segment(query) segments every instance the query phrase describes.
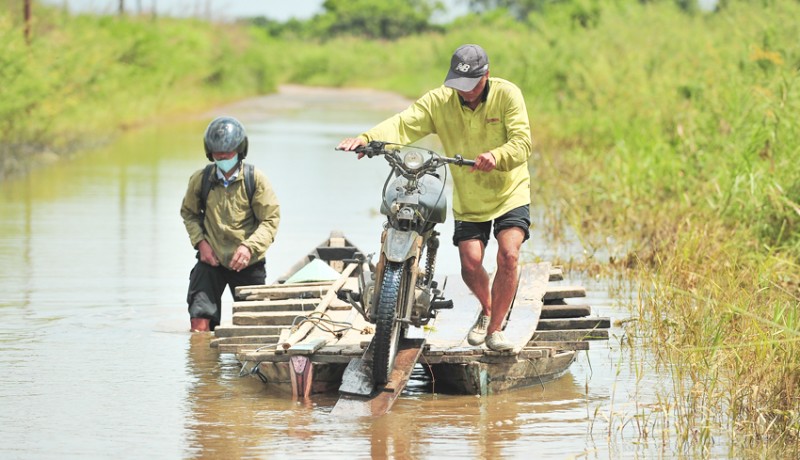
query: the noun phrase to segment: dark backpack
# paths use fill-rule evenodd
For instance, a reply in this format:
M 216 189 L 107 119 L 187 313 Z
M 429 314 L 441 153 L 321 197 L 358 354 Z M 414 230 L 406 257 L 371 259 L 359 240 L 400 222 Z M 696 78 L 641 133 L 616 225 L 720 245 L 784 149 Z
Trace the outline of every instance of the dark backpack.
M 200 213 L 204 216 L 206 207 L 206 202 L 212 186 L 211 177 L 215 166 L 212 162 L 204 168 L 201 186 L 200 205 Z M 255 193 L 255 180 L 254 165 L 247 163 L 243 163 L 243 170 L 245 186 L 249 203 L 252 209 L 252 200 Z

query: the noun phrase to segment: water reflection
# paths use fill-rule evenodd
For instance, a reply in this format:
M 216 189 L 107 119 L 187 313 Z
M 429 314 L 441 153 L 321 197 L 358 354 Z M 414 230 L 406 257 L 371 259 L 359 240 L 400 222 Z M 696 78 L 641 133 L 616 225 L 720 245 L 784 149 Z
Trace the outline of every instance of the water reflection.
M 184 401 L 191 412 L 186 421 L 189 450 L 189 456 L 197 458 L 244 458 L 253 447 L 271 433 L 258 421 L 259 410 L 254 410 L 253 404 L 242 404 L 237 401 L 247 401 L 255 404 L 263 393 L 264 388 L 258 380 L 235 378 L 238 367 L 229 362 L 220 364 L 220 354 L 209 346 L 211 334 L 196 334 L 189 337 L 190 346 L 187 351 L 186 372 L 194 378 Z
M 613 411 L 637 412 L 635 401 L 653 397 L 636 390 L 637 371 L 620 351 L 618 339 L 594 343 L 589 353 L 581 353 L 566 375 L 553 383 L 485 398 L 429 394 L 418 389 L 403 395 L 389 415 L 376 419 L 331 420 L 332 395 L 296 402 L 249 376 L 240 379 L 237 361 L 208 347 L 209 336 L 189 334 L 184 292 L 194 257 L 178 213 L 189 175 L 203 166 L 202 131 L 217 110 L 198 119 L 131 132 L 112 145 L 0 185 L 0 398 L 0 457 L 107 457 L 109 453 L 150 458 L 347 458 L 553 458 L 617 456 L 605 438 Z M 291 89 L 287 94 L 260 99 L 225 109 L 243 120 L 250 133 L 250 159 L 267 173 L 282 203 L 283 217 L 278 237 L 268 256 L 268 280 L 274 279 L 336 228 L 368 253 L 377 249 L 382 219 L 377 212 L 386 169 L 384 162 L 357 159 L 332 149 L 341 138 L 361 131 L 405 105 L 405 101 L 378 93 Z M 621 316 L 604 283 L 589 279 L 572 279 L 588 288 L 588 302 L 600 316 Z M 569 259 L 574 248 L 549 247 L 537 228 L 524 251 L 532 257 Z M 458 273 L 456 249 L 443 244 L 437 268 L 443 273 Z M 230 298 L 226 295 L 222 322 L 230 321 Z M 440 232 L 452 233 L 451 219 Z M 486 260 L 494 259 L 491 245 Z

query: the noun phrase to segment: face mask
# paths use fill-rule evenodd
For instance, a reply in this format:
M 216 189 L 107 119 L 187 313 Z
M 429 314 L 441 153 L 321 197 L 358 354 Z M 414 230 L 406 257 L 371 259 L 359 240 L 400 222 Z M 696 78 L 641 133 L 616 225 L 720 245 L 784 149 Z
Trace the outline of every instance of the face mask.
M 231 158 L 223 160 L 215 160 L 217 167 L 225 173 L 228 173 L 234 167 L 235 167 L 238 162 L 238 153 Z

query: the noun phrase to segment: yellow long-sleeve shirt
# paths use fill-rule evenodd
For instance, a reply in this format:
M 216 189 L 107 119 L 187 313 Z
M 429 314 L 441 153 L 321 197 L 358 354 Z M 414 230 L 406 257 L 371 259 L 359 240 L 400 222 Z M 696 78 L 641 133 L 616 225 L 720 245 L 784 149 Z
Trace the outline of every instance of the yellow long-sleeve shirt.
M 528 116 L 522 93 L 516 85 L 503 79 L 489 77 L 487 97 L 474 111 L 462 104 L 456 90 L 443 86 L 429 91 L 405 110 L 389 118 L 361 135 L 367 142 L 376 140 L 406 144 L 411 144 L 429 134 L 438 134 L 446 155 L 452 157 L 458 154 L 470 160 L 485 152 L 492 152 L 497 162 L 496 169 L 487 173 L 479 171 L 470 172 L 470 168 L 451 166 L 454 188 L 453 211 L 456 220 L 475 222 L 489 221 L 517 207 L 530 204 L 530 175 L 527 163 L 530 156 L 532 143 Z

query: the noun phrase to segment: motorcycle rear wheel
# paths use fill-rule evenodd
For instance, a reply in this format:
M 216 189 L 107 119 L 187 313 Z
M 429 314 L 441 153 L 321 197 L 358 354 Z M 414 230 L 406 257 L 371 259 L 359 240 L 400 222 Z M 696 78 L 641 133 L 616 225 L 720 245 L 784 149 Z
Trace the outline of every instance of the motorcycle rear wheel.
M 374 383 L 378 385 L 386 383 L 393 367 L 400 339 L 404 331 L 404 327 L 396 321 L 396 313 L 402 284 L 404 263 L 389 262 L 385 265 L 383 280 L 381 284 L 377 314 L 376 329 L 373 341 L 373 363 L 372 370 Z

